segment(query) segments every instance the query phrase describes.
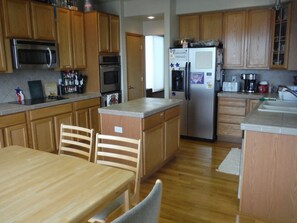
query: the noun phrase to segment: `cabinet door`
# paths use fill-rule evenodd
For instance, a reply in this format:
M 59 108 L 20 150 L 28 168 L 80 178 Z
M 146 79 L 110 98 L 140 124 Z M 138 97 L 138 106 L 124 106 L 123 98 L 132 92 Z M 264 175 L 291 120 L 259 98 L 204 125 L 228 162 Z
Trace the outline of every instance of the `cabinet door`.
M 178 117 L 176 117 L 165 122 L 165 159 L 167 159 L 173 156 L 179 148 L 180 136 L 180 130 L 179 132 L 180 126 L 180 118 Z
M 71 19 L 70 11 L 66 9 L 61 8 L 57 8 L 57 39 L 59 50 L 59 59 L 60 69 L 69 69 L 73 67 L 72 52 L 72 48 Z
M 54 122 L 55 136 L 56 148 L 58 149 L 60 141 L 60 127 L 62 123 L 68 125 L 73 125 L 73 114 L 71 113 L 68 113 L 64 114 L 58 115 L 54 117 Z
M 189 39 L 199 40 L 199 15 L 183 15 L 179 17 L 179 35 L 180 39 Z
M 245 37 L 246 11 L 235 11 L 233 12 L 228 12 L 224 14 L 223 22 L 224 38 L 224 68 L 243 68 L 245 64 Z
M 30 0 L 2 0 L 3 14 L 4 22 L 5 26 L 5 36 L 7 37 L 20 38 L 32 38 L 31 20 L 30 15 Z
M 42 151 L 51 152 L 56 152 L 57 148 L 56 147 L 55 141 L 54 126 L 53 119 L 51 118 L 43 118 L 45 119 L 34 120 L 36 121 L 31 121 L 31 128 L 33 145 L 33 149 L 37 149 Z
M 0 129 L 0 148 L 1 148 L 5 147 L 3 135 L 3 131 L 4 130 Z
M 143 132 L 143 171 L 144 175 L 146 175 L 152 172 L 158 168 L 159 168 L 162 163 L 164 159 L 163 152 L 164 154 L 164 129 L 163 124 L 161 124 L 153 128 L 147 130 Z
M 246 68 L 268 68 L 270 59 L 270 44 L 271 28 L 270 30 L 271 24 L 271 9 L 256 9 L 248 11 L 247 34 L 247 55 Z
M 248 114 L 255 109 L 258 105 L 260 101 L 258 100 L 249 99 L 248 106 L 249 104 L 247 114 Z
M 2 24 L 2 18 L 0 15 L 0 73 L 1 71 L 5 71 L 7 70 L 6 59 L 5 48 L 4 43 L 4 39 L 2 31 L 3 30 L 2 27 L 3 27 Z
M 90 123 L 89 124 L 90 128 L 94 129 L 95 132 L 98 133 L 100 132 L 100 119 L 98 111 L 98 107 L 96 106 L 97 107 L 93 107 L 89 108 L 89 119 Z
M 98 13 L 98 23 L 99 29 L 98 27 L 99 33 L 99 41 L 98 39 L 99 45 L 99 52 L 109 52 L 109 45 L 110 47 L 109 38 L 110 33 L 109 30 L 109 15 L 102 13 Z
M 200 40 L 222 40 L 222 28 L 223 14 L 218 12 L 219 13 L 212 13 L 202 14 L 200 17 Z
M 75 124 L 78 126 L 88 128 L 90 127 L 89 122 L 89 113 L 88 109 L 80 109 L 82 110 L 75 111 Z
M 119 17 L 117 16 L 110 15 L 110 48 L 110 52 L 116 52 L 116 53 L 120 51 L 120 42 L 119 25 Z
M 73 57 L 73 61 L 74 69 L 84 69 L 86 66 L 85 40 L 84 23 L 84 14 L 81 12 L 75 11 L 71 11 L 72 31 L 72 37 Z
M 52 6 L 44 4 L 37 3 L 35 2 L 31 2 L 32 21 L 33 31 L 33 37 L 34 39 L 45 40 L 56 40 L 55 29 L 54 10 Z
M 28 137 L 27 128 L 26 124 L 18 124 L 20 125 L 11 126 L 4 129 L 4 133 L 5 137 L 6 146 L 15 145 L 17 145 L 27 147 L 29 146 L 28 141 Z

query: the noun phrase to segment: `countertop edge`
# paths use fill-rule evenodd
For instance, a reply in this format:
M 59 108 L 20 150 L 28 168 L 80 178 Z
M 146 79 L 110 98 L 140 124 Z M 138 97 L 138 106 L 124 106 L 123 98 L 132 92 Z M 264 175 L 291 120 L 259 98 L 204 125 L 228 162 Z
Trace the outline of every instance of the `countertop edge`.
M 17 113 L 22 112 L 43 108 L 70 103 L 88 99 L 97 98 L 98 98 L 99 101 L 100 93 L 94 92 L 93 93 L 89 92 L 91 93 L 77 94 L 72 94 L 62 95 L 67 98 L 66 99 L 50 102 L 33 105 L 23 105 L 4 103 L 0 103 L 0 116 L 8 115 Z

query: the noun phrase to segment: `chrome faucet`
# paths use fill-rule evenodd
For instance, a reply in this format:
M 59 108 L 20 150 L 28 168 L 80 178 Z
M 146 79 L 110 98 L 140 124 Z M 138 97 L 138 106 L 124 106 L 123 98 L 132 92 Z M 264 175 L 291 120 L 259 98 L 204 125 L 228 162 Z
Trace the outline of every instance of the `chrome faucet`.
M 278 91 L 285 92 L 286 92 L 286 91 L 290 93 L 296 97 L 297 97 L 297 92 L 296 92 L 289 88 L 290 87 L 280 85 Z

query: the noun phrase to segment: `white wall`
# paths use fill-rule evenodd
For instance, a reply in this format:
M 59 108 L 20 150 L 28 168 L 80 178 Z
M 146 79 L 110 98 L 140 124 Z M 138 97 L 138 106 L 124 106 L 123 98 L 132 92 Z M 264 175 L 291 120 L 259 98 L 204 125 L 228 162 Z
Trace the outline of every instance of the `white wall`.
M 143 24 L 143 34 L 144 36 L 151 35 L 164 35 L 164 20 L 154 20 L 150 21 L 144 21 Z

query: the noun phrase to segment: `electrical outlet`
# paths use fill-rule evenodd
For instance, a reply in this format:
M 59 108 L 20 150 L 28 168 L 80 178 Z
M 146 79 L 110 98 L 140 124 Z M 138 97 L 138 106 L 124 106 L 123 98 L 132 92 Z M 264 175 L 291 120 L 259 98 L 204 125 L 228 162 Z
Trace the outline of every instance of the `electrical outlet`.
M 236 82 L 236 76 L 232 76 L 232 82 Z
M 123 131 L 122 127 L 115 126 L 114 128 L 114 132 L 119 133 L 123 133 Z

